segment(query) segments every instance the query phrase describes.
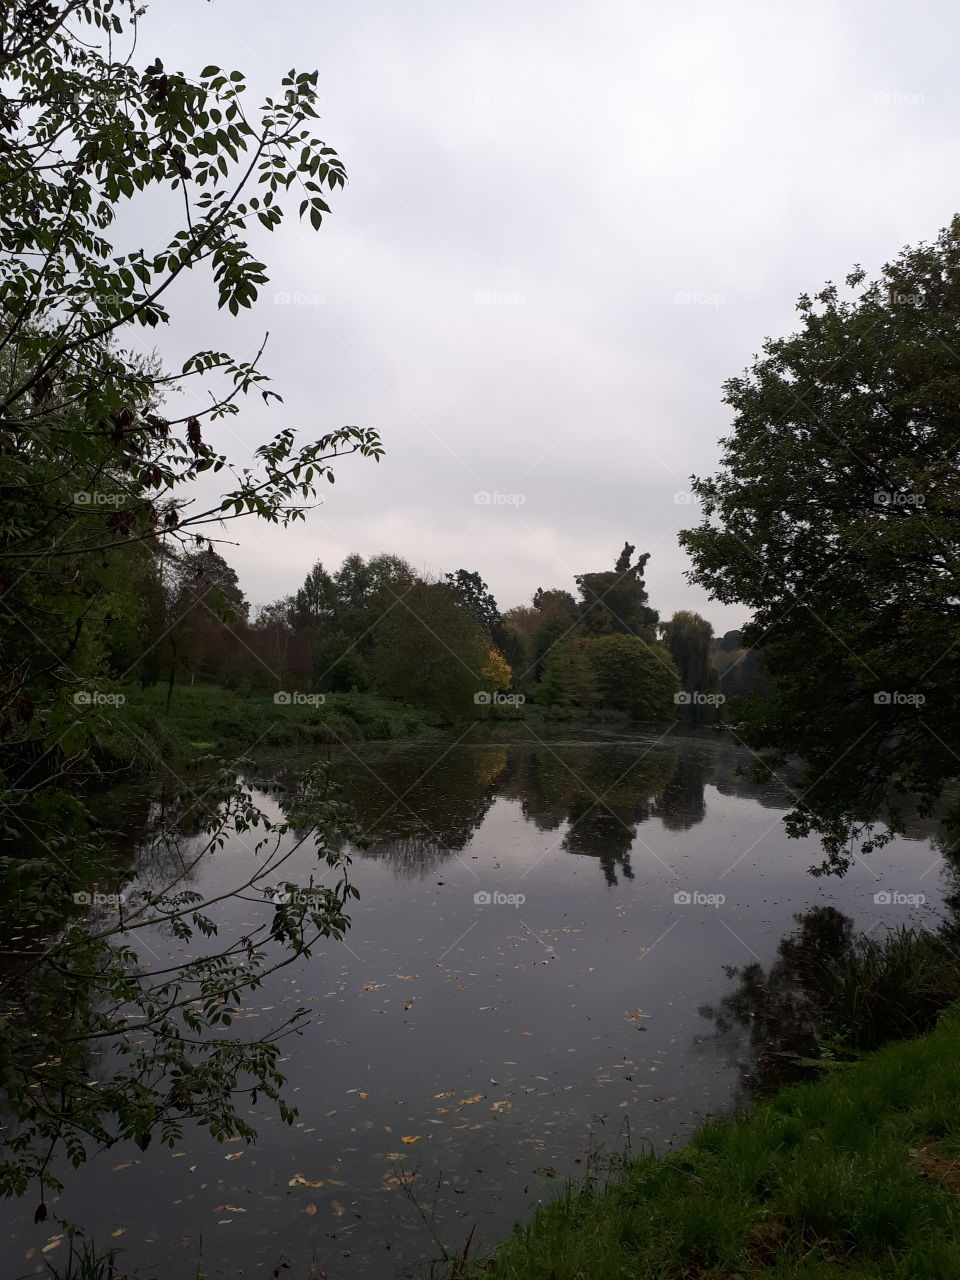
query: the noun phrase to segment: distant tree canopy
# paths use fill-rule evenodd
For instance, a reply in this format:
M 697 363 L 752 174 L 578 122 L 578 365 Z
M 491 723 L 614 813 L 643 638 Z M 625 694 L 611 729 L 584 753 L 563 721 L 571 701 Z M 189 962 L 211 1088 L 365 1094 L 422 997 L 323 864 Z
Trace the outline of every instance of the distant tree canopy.
M 632 565 L 631 558 L 635 549 L 631 544 L 626 543 L 612 570 L 578 575 L 576 579 L 581 598 L 580 613 L 584 631 L 594 635 L 616 633 L 638 636 L 654 640 L 658 612 L 650 607 L 643 577 L 649 553 L 641 554 Z
M 818 834 L 824 843 L 827 868 L 843 870 L 858 843 L 867 851 L 879 841 L 871 820 L 884 812 L 893 832 L 902 826 L 896 797 L 913 792 L 929 810 L 957 775 L 960 756 L 960 690 L 955 657 L 960 636 L 960 358 L 960 217 L 931 244 L 906 249 L 871 282 L 859 267 L 847 277 L 848 296 L 833 285 L 799 300 L 800 330 L 790 337 L 769 341 L 752 367 L 724 387 L 735 420 L 716 476 L 694 482 L 704 510 L 703 524 L 680 535 L 693 560 L 693 579 L 723 602 L 745 605 L 754 612 L 742 642 L 759 651 L 774 685 L 755 699 L 741 729 L 748 743 L 776 768 L 790 755 L 805 761 L 789 828 L 795 835 Z M 952 806 L 951 826 L 960 828 L 960 808 Z
M 664 643 L 671 655 L 677 668 L 682 688 L 687 691 L 698 691 L 707 692 L 712 686 L 714 679 L 710 658 L 712 625 L 697 614 L 689 611 L 678 611 L 665 623 L 661 624 Z
M 327 692 L 369 691 L 416 706 L 443 724 L 490 706 L 496 693 L 516 692 L 550 710 L 618 711 L 649 720 L 675 713 L 671 696 L 679 686 L 675 662 L 649 629 L 657 614 L 647 603 L 640 573 L 646 557 L 632 563 L 633 548 L 627 543 L 614 570 L 582 575 L 581 600 L 562 588 L 537 589 L 531 605 L 514 608 L 502 616 L 480 573 L 461 569 L 436 582 L 423 580 L 400 556 L 382 553 L 368 559 L 352 553 L 335 569 L 316 562 L 295 594 L 261 609 L 251 618 L 234 576 L 218 554 L 206 549 L 166 567 L 164 610 L 180 619 L 157 649 L 144 638 L 141 680 L 211 678 L 245 691 L 286 689 Z M 612 637 L 628 643 L 596 647 Z M 637 633 L 620 630 L 628 619 Z M 476 704 L 475 694 L 492 695 Z
M 499 643 L 501 639 L 501 616 L 496 601 L 478 572 L 460 569 L 455 572 L 444 575 L 446 581 L 457 593 L 463 601 L 474 613 L 478 621 L 493 641 Z

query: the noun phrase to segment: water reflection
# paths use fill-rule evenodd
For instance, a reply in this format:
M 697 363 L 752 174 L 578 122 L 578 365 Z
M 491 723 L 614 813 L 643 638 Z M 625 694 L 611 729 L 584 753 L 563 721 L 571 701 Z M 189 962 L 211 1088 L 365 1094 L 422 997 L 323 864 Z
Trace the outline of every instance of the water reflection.
M 498 797 L 518 802 L 524 819 L 541 832 L 557 832 L 558 846 L 567 853 L 595 858 L 608 886 L 634 878 L 630 855 L 641 827 L 655 819 L 669 831 L 685 831 L 704 821 L 706 814 L 705 788 L 711 784 L 723 793 L 754 797 L 770 807 L 788 808 L 791 797 L 768 784 L 761 786 L 738 774 L 744 758 L 731 744 L 708 739 L 692 742 L 668 738 L 660 742 L 544 743 L 475 746 L 442 755 L 424 769 L 422 753 L 399 751 L 367 761 L 352 751 L 349 758 L 334 761 L 334 772 L 340 774 L 354 815 L 369 841 L 368 855 L 388 862 L 398 875 L 415 878 L 433 875 L 447 858 L 463 851 Z
M 768 1096 L 785 1085 L 820 1074 L 814 1063 L 838 1040 L 841 1050 L 869 1051 L 893 1040 L 923 1033 L 932 1026 L 941 1010 L 960 996 L 960 869 L 955 862 L 945 864 L 954 888 L 943 897 L 944 916 L 935 929 L 899 925 L 896 929 L 856 932 L 852 918 L 832 905 L 816 906 L 793 916 L 797 927 L 779 941 L 775 961 L 766 969 L 757 961 L 741 966 L 723 965 L 723 972 L 737 985 L 716 1004 L 702 1006 L 699 1013 L 715 1022 L 717 1046 L 739 1066 L 744 1099 Z

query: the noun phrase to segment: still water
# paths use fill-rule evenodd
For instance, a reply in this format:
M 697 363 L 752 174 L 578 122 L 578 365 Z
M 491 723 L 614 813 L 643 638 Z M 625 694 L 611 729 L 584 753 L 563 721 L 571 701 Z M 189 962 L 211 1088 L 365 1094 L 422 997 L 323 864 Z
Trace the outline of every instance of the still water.
M 66 1254 L 56 1219 L 74 1222 L 100 1244 L 115 1243 L 129 1275 L 170 1280 L 205 1277 L 396 1277 L 421 1274 L 422 1263 L 456 1250 L 475 1227 L 473 1249 L 493 1242 L 570 1176 L 582 1176 L 598 1151 L 647 1150 L 681 1142 L 705 1117 L 728 1112 L 743 1100 L 741 1081 L 762 1046 L 749 1007 L 791 935 L 826 946 L 854 930 L 878 933 L 905 921 L 936 925 L 955 882 L 923 824 L 838 879 L 809 875 L 820 854 L 815 843 L 787 840 L 780 823 L 791 796 L 741 777 L 748 754 L 716 738 L 579 735 L 504 743 L 374 744 L 327 753 L 370 845 L 355 853 L 351 878 L 360 893 L 345 942 L 327 943 L 271 978 L 249 1001 L 242 1032 L 265 1031 L 298 1004 L 314 1011 L 305 1031 L 284 1041 L 289 1094 L 300 1115 L 290 1128 L 263 1105 L 247 1108 L 259 1140 L 221 1145 L 194 1129 L 179 1150 L 114 1148 L 72 1174 L 45 1224 L 32 1225 L 33 1202 L 3 1207 L 3 1277 L 37 1274 Z M 114 812 L 137 848 L 128 887 L 157 886 L 169 870 L 159 844 L 142 839 L 153 795 L 117 792 Z M 237 842 L 202 859 L 190 886 L 205 894 L 231 886 L 253 857 Z M 227 903 L 220 927 L 242 931 L 270 909 L 246 898 Z M 172 938 L 138 939 L 158 963 L 177 953 Z M 306 848 L 299 869 L 305 883 L 313 864 Z M 898 904 L 896 895 L 922 895 L 922 905 Z

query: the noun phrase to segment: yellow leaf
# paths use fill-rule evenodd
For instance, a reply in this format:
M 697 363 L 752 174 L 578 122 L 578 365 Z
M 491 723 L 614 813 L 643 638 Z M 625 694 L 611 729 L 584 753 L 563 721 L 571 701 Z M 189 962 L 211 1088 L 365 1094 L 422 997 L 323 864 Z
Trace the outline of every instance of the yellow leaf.
M 420 1140 L 421 1135 L 417 1135 L 413 1136 L 401 1136 L 401 1142 L 405 1144 L 411 1144 L 415 1143 Z
M 323 1180 L 315 1181 L 311 1181 L 304 1178 L 302 1174 L 296 1173 L 288 1182 L 288 1186 L 292 1187 L 297 1185 L 306 1186 L 313 1188 L 323 1188 L 325 1184 Z
M 243 1158 L 244 1152 L 236 1152 L 228 1155 L 224 1157 L 226 1161 L 231 1161 Z
M 358 1096 L 359 1096 L 360 1099 L 365 1099 L 368 1097 L 368 1093 L 364 1092 L 359 1092 Z
M 118 1228 L 111 1233 L 111 1236 L 114 1238 L 118 1237 L 124 1234 L 126 1230 L 125 1228 Z

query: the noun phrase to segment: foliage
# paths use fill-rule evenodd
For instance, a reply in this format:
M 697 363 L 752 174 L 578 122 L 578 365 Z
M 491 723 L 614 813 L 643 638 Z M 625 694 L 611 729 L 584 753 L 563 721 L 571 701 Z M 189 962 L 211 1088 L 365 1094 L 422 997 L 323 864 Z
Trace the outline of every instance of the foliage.
M 489 658 L 489 642 L 471 610 L 464 607 L 458 593 L 450 584 L 418 582 L 406 593 L 401 603 L 382 617 L 375 627 L 375 644 L 368 661 L 374 686 L 383 694 L 411 704 L 448 723 L 471 716 L 475 694 L 485 689 L 483 672 Z
M 693 578 L 721 601 L 743 603 L 754 612 L 742 642 L 759 649 L 774 686 L 753 700 L 742 730 L 747 742 L 775 771 L 792 756 L 803 760 L 788 828 L 793 835 L 819 834 L 826 854 L 821 870 L 846 870 L 857 844 L 867 852 L 901 828 L 899 796 L 915 792 L 930 811 L 957 770 L 960 691 L 951 657 L 960 638 L 957 610 L 960 501 L 957 460 L 960 443 L 960 371 L 956 355 L 960 317 L 960 218 L 931 244 L 906 249 L 871 283 L 859 267 L 847 277 L 848 296 L 832 284 L 799 302 L 800 330 L 790 337 L 768 341 L 752 367 L 724 388 L 735 419 L 717 476 L 694 482 L 705 511 L 702 525 L 680 536 L 694 563 Z M 889 824 L 885 833 L 873 826 L 877 813 Z
M 296 830 L 259 812 L 237 771 L 224 771 L 206 795 L 206 849 L 219 847 L 230 831 L 251 835 L 264 856 L 249 884 L 260 889 L 314 828 L 320 861 L 341 873 L 332 888 L 318 890 L 308 911 L 276 911 L 265 933 L 210 942 L 190 961 L 148 973 L 131 941 L 131 930 L 164 926 L 182 940 L 216 937 L 216 907 L 183 890 L 179 877 L 108 922 L 76 915 L 73 893 L 96 865 L 101 844 L 90 836 L 80 785 L 100 775 L 111 744 L 137 736 L 114 684 L 138 666 L 147 686 L 168 663 L 171 689 L 178 670 L 224 669 L 226 634 L 246 625 L 245 603 L 233 573 L 209 542 L 211 532 L 249 514 L 282 526 L 302 519 L 346 453 L 380 458 L 378 433 L 348 425 L 300 445 L 289 427 L 256 448 L 251 466 L 239 467 L 205 440 L 206 423 L 237 413 L 249 392 L 276 403 L 259 361 L 209 349 L 188 355 L 180 370 L 164 371 L 154 358 L 120 344 L 175 320 L 176 287 L 187 271 L 208 275 L 218 307 L 234 315 L 253 304 L 268 276 L 247 242 L 248 228 L 275 230 L 293 197 L 314 229 L 328 210 L 324 195 L 345 183 L 342 162 L 315 134 L 317 72 L 287 74 L 277 95 L 248 110 L 242 73 L 209 66 L 192 76 L 135 57 L 139 6 L 131 0 L 19 0 L 0 9 L 0 640 L 4 657 L 0 686 L 0 865 L 10 932 L 0 997 L 0 1077 L 8 1121 L 0 1164 L 0 1187 L 19 1195 L 34 1178 L 51 1187 L 50 1160 L 63 1149 L 75 1165 L 93 1148 L 127 1137 L 175 1142 L 185 1117 L 197 1118 L 219 1136 L 251 1133 L 236 1108 L 236 1089 L 261 1089 L 289 1116 L 281 1096 L 275 1036 L 252 1042 L 223 1034 L 233 1008 L 273 967 L 307 951 L 314 936 L 341 936 L 350 889 L 337 843 L 348 830 L 335 803 L 320 786 L 290 797 L 301 811 Z M 171 230 L 167 242 L 147 252 L 137 243 L 143 214 L 160 209 Z M 192 483 L 207 473 L 221 476 L 222 491 L 210 501 L 196 501 Z M 169 406 L 174 391 L 185 390 L 193 408 L 177 417 Z M 113 1066 L 93 1069 L 93 1047 Z
M 298 1009 L 268 1034 L 249 1041 L 226 1030 L 267 975 L 306 954 L 320 937 L 341 938 L 348 926 L 347 903 L 356 894 L 347 877 L 349 860 L 340 847 L 353 830 L 323 773 L 303 776 L 293 791 L 281 794 L 289 817 L 274 821 L 259 809 L 238 771 L 222 769 L 205 783 L 200 809 L 193 793 L 189 810 L 202 829 L 167 870 L 163 886 L 129 898 L 120 893 L 113 915 L 86 915 L 49 935 L 23 924 L 0 1004 L 0 1072 L 6 1108 L 13 1119 L 0 1160 L 0 1193 L 20 1196 L 36 1181 L 40 1191 L 39 1218 L 46 1217 L 45 1191 L 61 1187 L 50 1166 L 61 1151 L 76 1168 L 96 1150 L 130 1139 L 145 1149 L 156 1133 L 164 1145 L 176 1146 L 188 1118 L 201 1123 L 217 1140 L 255 1135 L 237 1109 L 235 1094 L 244 1089 L 270 1097 L 289 1123 L 296 1113 L 283 1099 L 277 1037 L 308 1013 Z M 233 891 L 208 899 L 184 886 L 192 866 L 220 847 L 233 835 L 254 854 L 253 870 L 235 872 Z M 69 887 L 54 871 L 57 892 L 26 863 L 5 858 L 1 865 L 25 922 L 41 922 L 57 904 L 66 913 Z M 273 907 L 240 938 L 228 937 L 208 948 L 199 939 L 218 939 L 224 900 L 251 891 Z M 157 968 L 143 960 L 137 942 L 149 930 L 162 930 L 190 948 L 192 959 Z M 337 872 L 333 884 L 297 885 L 280 877 L 285 865 L 311 840 L 319 867 Z M 164 849 L 171 837 L 167 826 L 156 837 Z
M 643 576 L 649 553 L 641 554 L 634 564 L 630 563 L 635 547 L 626 543 L 612 571 L 579 575 L 576 580 L 581 596 L 581 616 L 584 629 L 591 634 L 623 633 L 653 640 L 658 613 L 648 605 Z
M 598 695 L 603 705 L 625 711 L 637 719 L 656 719 L 672 716 L 675 710 L 674 695 L 679 689 L 679 676 L 670 654 L 660 645 L 646 643 L 638 637 L 618 633 L 597 637 L 587 642 L 586 655 L 594 676 Z
M 495 643 L 499 644 L 502 638 L 501 617 L 496 601 L 478 572 L 470 572 L 460 568 L 457 572 L 444 575 L 444 579 L 457 591 L 466 605 L 474 612 L 478 621 Z

